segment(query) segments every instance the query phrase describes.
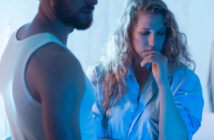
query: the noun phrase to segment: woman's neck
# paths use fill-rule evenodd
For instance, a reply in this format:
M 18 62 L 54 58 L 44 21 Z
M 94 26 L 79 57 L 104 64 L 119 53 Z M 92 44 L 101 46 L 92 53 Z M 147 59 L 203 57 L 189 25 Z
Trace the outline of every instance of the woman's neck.
M 141 67 L 140 65 L 136 65 L 138 66 L 135 66 L 133 70 L 138 83 L 140 86 L 141 87 L 143 87 L 148 78 L 151 71 L 151 69 L 147 70 L 147 68 L 145 67 Z

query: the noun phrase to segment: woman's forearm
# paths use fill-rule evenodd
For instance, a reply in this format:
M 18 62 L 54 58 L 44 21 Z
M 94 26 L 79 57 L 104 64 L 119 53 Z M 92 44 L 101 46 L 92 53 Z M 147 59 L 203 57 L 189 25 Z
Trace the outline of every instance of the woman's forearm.
M 159 124 L 159 128 L 160 140 L 183 140 L 187 139 L 188 133 L 187 134 L 187 129 L 176 107 L 171 91 L 168 81 L 164 81 L 166 82 L 162 82 L 162 84 L 159 84 L 159 88 L 160 104 L 160 109 Z

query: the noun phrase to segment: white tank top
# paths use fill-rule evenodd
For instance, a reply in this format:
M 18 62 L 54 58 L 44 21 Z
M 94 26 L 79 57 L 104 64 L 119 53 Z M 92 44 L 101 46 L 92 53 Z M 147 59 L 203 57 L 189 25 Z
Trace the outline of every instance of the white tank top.
M 31 95 L 26 85 L 25 76 L 25 70 L 28 62 L 33 53 L 41 47 L 49 43 L 55 43 L 61 46 L 66 48 L 56 37 L 48 33 L 43 33 L 34 35 L 22 40 L 17 40 L 16 36 L 17 32 L 15 32 L 11 37 L 2 55 L 0 63 L 0 92 L 4 100 L 5 107 L 10 126 L 12 140 L 45 140 L 44 128 L 43 127 L 41 113 L 41 104 L 34 99 Z M 85 91 L 80 107 L 80 113 L 79 115 L 81 135 L 83 140 L 92 140 L 96 139 L 91 111 L 91 108 L 94 102 L 94 92 L 92 87 L 87 77 L 85 75 Z

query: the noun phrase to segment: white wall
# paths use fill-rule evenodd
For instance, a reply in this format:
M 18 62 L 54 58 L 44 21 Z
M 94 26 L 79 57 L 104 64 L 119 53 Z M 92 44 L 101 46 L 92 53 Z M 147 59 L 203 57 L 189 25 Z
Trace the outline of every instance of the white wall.
M 202 0 L 191 0 L 191 4 L 190 9 L 191 9 L 190 18 L 190 31 L 188 35 L 190 39 L 189 43 L 191 47 L 191 51 L 193 55 L 193 57 L 196 61 L 197 65 L 197 67 L 196 71 L 200 77 L 202 84 L 204 94 L 205 102 L 205 111 L 209 111 L 208 100 L 207 84 L 208 76 L 208 72 L 210 57 L 211 47 L 214 37 L 214 16 L 212 16 L 214 12 L 214 8 L 213 7 L 214 1 L 212 0 L 200 1 Z
M 206 112 L 210 112 L 207 88 L 208 72 L 210 56 L 211 47 L 214 37 L 214 16 L 212 16 L 212 13 L 214 13 L 214 7 L 213 9 L 214 1 L 212 0 L 181 0 L 177 1 L 173 0 L 165 0 L 167 3 L 170 9 L 174 12 L 180 27 L 183 32 L 186 33 L 188 41 L 190 51 L 192 55 L 192 57 L 195 61 L 197 66 L 196 67 L 196 71 L 195 71 L 198 75 L 201 81 L 203 90 L 203 94 L 205 102 L 204 111 Z
M 105 54 L 106 50 L 106 45 L 110 39 L 113 29 L 119 21 L 118 17 L 122 14 L 122 10 L 126 3 L 124 2 L 127 0 L 98 0 L 99 4 L 95 7 L 94 21 L 92 25 L 88 30 L 84 31 L 75 31 L 71 34 L 68 42 L 68 46 L 76 55 L 80 60 L 82 63 L 84 69 L 86 70 L 88 66 L 89 66 L 99 59 L 101 56 Z

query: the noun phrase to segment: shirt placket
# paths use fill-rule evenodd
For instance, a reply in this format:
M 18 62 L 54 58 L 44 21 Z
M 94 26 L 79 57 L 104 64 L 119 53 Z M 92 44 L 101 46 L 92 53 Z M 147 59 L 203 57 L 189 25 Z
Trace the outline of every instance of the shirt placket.
M 142 91 L 140 99 L 137 105 L 137 106 L 134 117 L 133 121 L 129 129 L 127 137 L 127 140 L 132 140 L 133 138 L 134 133 L 136 132 L 135 129 L 137 129 L 137 125 L 139 120 L 143 114 L 144 110 L 145 110 L 145 106 L 144 104 L 148 102 L 146 101 L 150 99 L 150 97 L 149 96 L 145 98 L 144 95 L 145 92 L 149 92 L 147 91 L 148 89 L 148 87 L 151 82 L 151 79 L 152 75 L 150 75 L 148 80 L 145 85 L 143 91 Z

